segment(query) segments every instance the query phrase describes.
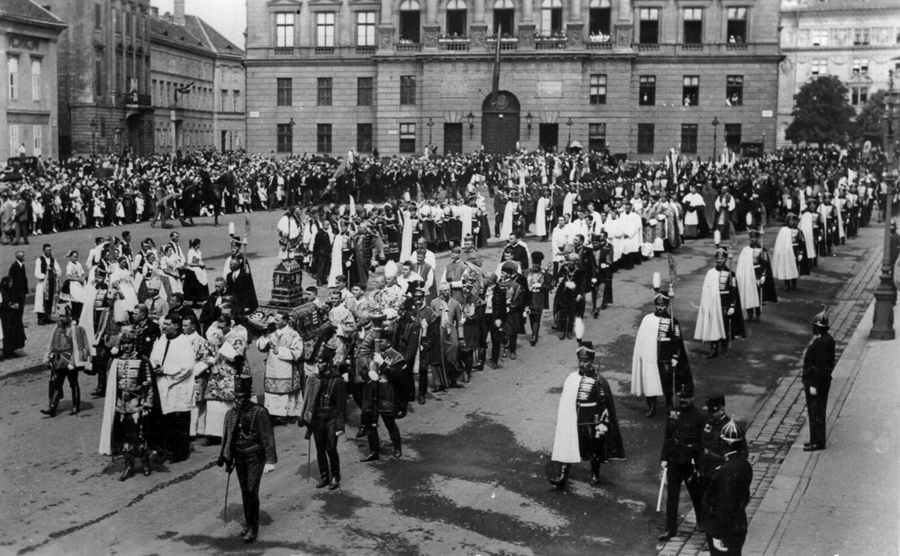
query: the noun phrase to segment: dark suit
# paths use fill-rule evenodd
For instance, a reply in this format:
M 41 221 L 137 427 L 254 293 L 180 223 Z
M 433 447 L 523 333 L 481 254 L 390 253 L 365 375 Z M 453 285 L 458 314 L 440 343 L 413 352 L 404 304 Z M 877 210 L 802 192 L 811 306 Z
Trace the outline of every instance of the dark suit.
M 807 349 L 804 359 L 802 377 L 806 398 L 810 428 L 810 443 L 824 448 L 826 444 L 826 419 L 827 399 L 832 379 L 832 374 L 835 364 L 835 341 L 827 331 L 823 331 L 819 336 L 815 337 Z M 816 388 L 816 394 L 812 395 L 810 389 Z
M 744 454 L 739 451 L 726 455 L 726 461 L 718 470 L 704 496 L 703 505 L 707 515 L 706 526 L 708 536 L 722 541 L 728 552 L 721 552 L 710 542 L 710 556 L 722 554 L 740 555 L 747 533 L 748 523 L 746 508 L 750 500 L 750 489 L 753 474 L 751 465 Z
M 11 288 L 15 298 L 15 302 L 19 304 L 19 313 L 20 319 L 24 314 L 24 307 L 28 291 L 28 284 L 27 273 L 24 264 L 17 260 L 12 263 L 9 270 L 8 275 L 11 279 Z
M 667 424 L 661 457 L 661 461 L 667 462 L 666 475 L 668 486 L 666 509 L 666 532 L 673 532 L 677 531 L 678 511 L 681 483 L 685 483 L 696 512 L 702 516 L 700 494 L 697 482 L 694 478 L 695 465 L 702 453 L 702 435 L 706 422 L 705 416 L 692 405 L 687 408 L 671 413 Z

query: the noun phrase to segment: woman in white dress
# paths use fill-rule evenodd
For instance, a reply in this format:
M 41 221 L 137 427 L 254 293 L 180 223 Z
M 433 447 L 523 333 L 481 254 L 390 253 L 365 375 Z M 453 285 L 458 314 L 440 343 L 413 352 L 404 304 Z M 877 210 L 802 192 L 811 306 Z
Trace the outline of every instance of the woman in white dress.
M 161 280 L 165 289 L 167 299 L 174 293 L 183 293 L 183 287 L 180 273 L 181 267 L 181 260 L 177 257 L 171 244 L 167 244 L 164 249 L 164 253 L 160 260 L 160 268 L 159 272 Z
M 127 258 L 123 256 L 118 259 L 118 265 L 114 267 L 110 275 L 110 294 L 113 305 L 113 318 L 115 323 L 122 324 L 127 324 L 129 320 L 129 312 L 134 310 L 138 303 L 137 291 L 134 285 L 133 278 L 128 266 Z
M 85 298 L 84 287 L 86 276 L 82 263 L 78 262 L 79 254 L 75 249 L 68 253 L 67 257 L 69 260 L 66 267 L 64 282 L 61 289 L 59 299 L 70 303 L 72 307 L 72 318 L 77 322 L 80 318 Z
M 209 296 L 208 281 L 206 269 L 200 248 L 201 240 L 195 238 L 190 241 L 186 264 L 187 271 L 184 276 L 184 288 L 185 302 L 197 305 L 201 305 L 206 302 Z

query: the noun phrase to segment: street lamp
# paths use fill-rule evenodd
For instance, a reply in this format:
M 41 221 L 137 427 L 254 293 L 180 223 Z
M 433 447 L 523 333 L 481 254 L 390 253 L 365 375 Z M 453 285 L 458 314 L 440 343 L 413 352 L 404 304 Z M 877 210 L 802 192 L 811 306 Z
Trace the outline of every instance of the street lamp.
M 525 117 L 527 125 L 528 135 L 529 140 L 530 138 L 531 131 L 532 129 L 532 124 L 533 116 L 529 111 Z
M 471 139 L 473 135 L 474 123 L 475 116 L 471 111 L 465 116 L 468 122 L 470 131 L 470 139 Z
M 566 124 L 568 128 L 568 143 L 571 144 L 571 129 L 573 125 L 573 121 L 572 121 L 571 117 L 569 117 L 566 123 Z
M 885 198 L 885 216 L 884 220 L 885 230 L 883 251 L 882 272 L 879 284 L 874 294 L 875 304 L 873 326 L 870 332 L 870 339 L 891 340 L 895 339 L 895 331 L 893 325 L 893 314 L 896 301 L 896 289 L 892 280 L 891 241 L 891 223 L 893 212 L 892 201 L 898 177 L 894 149 L 893 108 L 897 101 L 896 94 L 893 89 L 893 71 L 889 71 L 889 88 L 885 98 L 886 107 L 888 111 L 887 120 L 883 128 L 885 149 L 885 176 L 888 186 Z
M 718 120 L 716 116 L 711 124 L 714 129 L 714 134 L 713 157 L 713 164 L 715 164 L 717 153 L 717 128 L 720 122 Z
M 433 119 L 429 116 L 428 120 L 427 124 L 426 124 L 429 130 L 429 142 L 428 140 L 429 147 L 432 143 L 432 129 L 434 125 Z
M 92 118 L 89 125 L 92 131 L 92 157 L 95 156 L 95 140 L 97 123 L 95 119 Z

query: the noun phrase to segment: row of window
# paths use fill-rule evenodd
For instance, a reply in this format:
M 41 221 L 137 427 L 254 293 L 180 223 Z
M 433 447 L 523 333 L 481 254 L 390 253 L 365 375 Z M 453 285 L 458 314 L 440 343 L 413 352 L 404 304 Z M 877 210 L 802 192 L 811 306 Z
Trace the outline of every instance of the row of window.
M 357 81 L 357 106 L 373 106 L 374 77 L 359 77 Z M 400 76 L 400 105 L 416 105 L 416 76 Z M 293 93 L 292 78 L 277 78 L 277 95 L 276 102 L 277 106 L 293 106 Z M 317 78 L 317 106 L 331 106 L 333 102 L 333 78 Z
M 414 0 L 405 0 L 400 6 L 398 37 L 401 42 L 420 43 L 421 14 L 418 2 Z M 538 31 L 546 36 L 564 33 L 562 0 L 543 0 Z M 703 44 L 705 8 L 682 8 L 683 34 L 681 40 L 684 44 Z M 734 43 L 744 43 L 748 34 L 748 7 L 728 7 L 726 11 L 726 30 L 724 39 Z M 639 14 L 638 41 L 644 44 L 658 44 L 660 37 L 661 8 L 641 8 Z M 461 0 L 452 0 L 447 8 L 444 34 L 449 37 L 465 37 L 468 33 L 468 22 L 466 4 Z M 589 11 L 589 35 L 611 34 L 611 11 L 609 0 L 591 0 Z M 493 14 L 493 29 L 495 34 L 514 36 L 515 9 L 512 0 L 495 0 Z M 321 11 L 314 14 L 317 47 L 335 47 L 336 12 Z M 294 47 L 296 38 L 295 31 L 296 17 L 293 12 L 275 13 L 275 47 Z M 375 46 L 377 11 L 357 11 L 355 45 L 360 46 Z
M 815 58 L 810 60 L 810 75 L 824 75 L 828 74 L 828 58 Z M 854 58 L 851 68 L 851 75 L 867 75 L 869 71 L 869 60 L 866 58 Z
M 11 100 L 19 100 L 21 92 L 20 90 L 22 81 L 24 76 L 20 74 L 20 56 L 8 56 L 8 98 Z M 39 102 L 42 98 L 42 58 L 31 57 L 30 62 L 31 69 L 30 73 L 31 81 L 31 100 Z
M 810 38 L 813 46 L 828 46 L 831 30 L 826 28 L 815 28 L 811 30 Z M 866 45 L 870 45 L 870 29 L 866 28 L 857 28 L 853 30 L 853 44 L 857 46 Z
M 653 154 L 655 149 L 655 124 L 637 124 L 638 138 L 637 153 L 642 154 Z M 399 153 L 416 153 L 416 123 L 399 123 Z M 681 152 L 685 154 L 696 154 L 698 150 L 698 124 L 681 124 Z M 356 151 L 364 153 L 373 152 L 373 123 L 359 123 L 357 127 L 357 140 Z M 277 140 L 276 149 L 278 153 L 292 153 L 294 124 L 277 124 Z M 332 124 L 316 124 L 316 152 L 327 153 L 333 151 L 332 136 Z M 589 150 L 598 151 L 606 147 L 606 123 L 589 123 Z M 738 150 L 742 139 L 742 124 L 726 124 L 724 128 L 726 145 L 731 149 Z M 453 138 L 462 138 L 462 123 L 444 123 L 445 142 L 449 145 L 455 142 Z M 540 136 L 558 137 L 558 124 L 541 124 Z M 541 145 L 546 148 L 557 145 Z M 555 129 L 545 131 L 545 127 Z
M 741 106 L 743 102 L 743 94 L 744 78 L 740 75 L 726 75 L 725 102 L 727 106 Z M 656 91 L 657 81 L 655 75 L 641 75 L 639 79 L 639 93 L 638 104 L 644 106 L 651 106 L 656 104 Z M 682 105 L 687 106 L 698 106 L 700 98 L 700 76 L 683 76 L 682 93 Z M 597 96 L 598 102 L 595 102 L 593 80 L 595 76 L 592 76 L 591 104 L 605 104 L 605 76 L 603 76 L 603 97 Z
M 117 48 L 115 53 L 112 71 L 112 79 L 116 92 L 145 92 L 147 81 L 147 73 L 150 68 L 150 58 L 139 53 L 132 52 L 124 53 L 121 48 Z M 104 97 L 108 75 L 105 70 L 106 58 L 103 48 L 94 48 L 94 93 L 96 97 Z
M 8 125 L 9 131 L 9 150 L 10 156 L 24 155 L 29 154 L 36 156 L 42 156 L 43 136 L 43 126 L 37 125 L 31 126 L 31 152 L 29 153 L 22 134 L 25 130 L 25 126 L 21 126 L 17 124 Z
M 637 148 L 638 154 L 653 154 L 655 150 L 655 124 L 637 124 L 638 143 Z M 681 139 L 680 152 L 684 154 L 698 154 L 698 124 L 681 124 Z M 725 142 L 728 148 L 735 151 L 739 150 L 742 139 L 742 124 L 724 124 Z

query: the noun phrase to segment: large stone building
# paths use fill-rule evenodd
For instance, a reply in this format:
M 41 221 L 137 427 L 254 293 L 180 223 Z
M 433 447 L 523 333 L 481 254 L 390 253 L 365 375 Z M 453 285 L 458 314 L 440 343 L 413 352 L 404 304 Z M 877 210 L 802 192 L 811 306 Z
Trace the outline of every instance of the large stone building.
M 471 152 L 483 145 L 488 152 L 509 152 L 518 141 L 523 148 L 563 148 L 571 138 L 592 149 L 607 148 L 639 158 L 659 157 L 673 146 L 685 153 L 709 156 L 726 142 L 736 148 L 743 143 L 774 143 L 779 53 L 777 0 L 527 0 L 329 0 L 247 0 L 248 149 L 252 152 L 371 152 L 375 147 L 383 154 L 421 152 L 427 143 L 437 145 L 439 152 Z M 491 102 L 492 76 L 498 34 L 501 54 L 500 96 Z
M 57 60 L 59 35 L 65 27 L 64 22 L 48 10 L 29 0 L 4 0 L 0 5 L 0 70 L 6 78 L 6 83 L 0 92 L 0 128 L 6 132 L 6 136 L 0 140 L 0 167 L 10 157 L 22 154 L 55 160 L 59 154 L 56 130 L 58 123 L 57 100 Z
M 50 6 L 52 11 L 69 25 L 60 38 L 59 81 L 59 136 L 61 156 L 112 153 L 127 150 L 140 155 L 153 152 L 152 119 L 149 90 L 150 56 L 149 0 L 40 0 Z
M 244 102 L 245 81 L 243 65 L 243 51 L 230 42 L 199 17 L 184 14 L 184 0 L 175 0 L 175 14 L 159 15 L 155 8 L 151 21 L 151 93 L 154 110 L 154 129 L 155 151 L 174 154 L 178 151 L 187 152 L 200 149 L 219 149 L 224 151 L 244 148 L 245 123 Z
M 778 146 L 790 144 L 785 138 L 785 131 L 792 121 L 793 97 L 804 83 L 818 76 L 831 75 L 838 77 L 849 89 L 850 103 L 858 109 L 864 106 L 872 93 L 888 89 L 889 71 L 900 70 L 900 0 L 784 0 L 781 7 L 781 45 L 785 58 L 779 71 Z

